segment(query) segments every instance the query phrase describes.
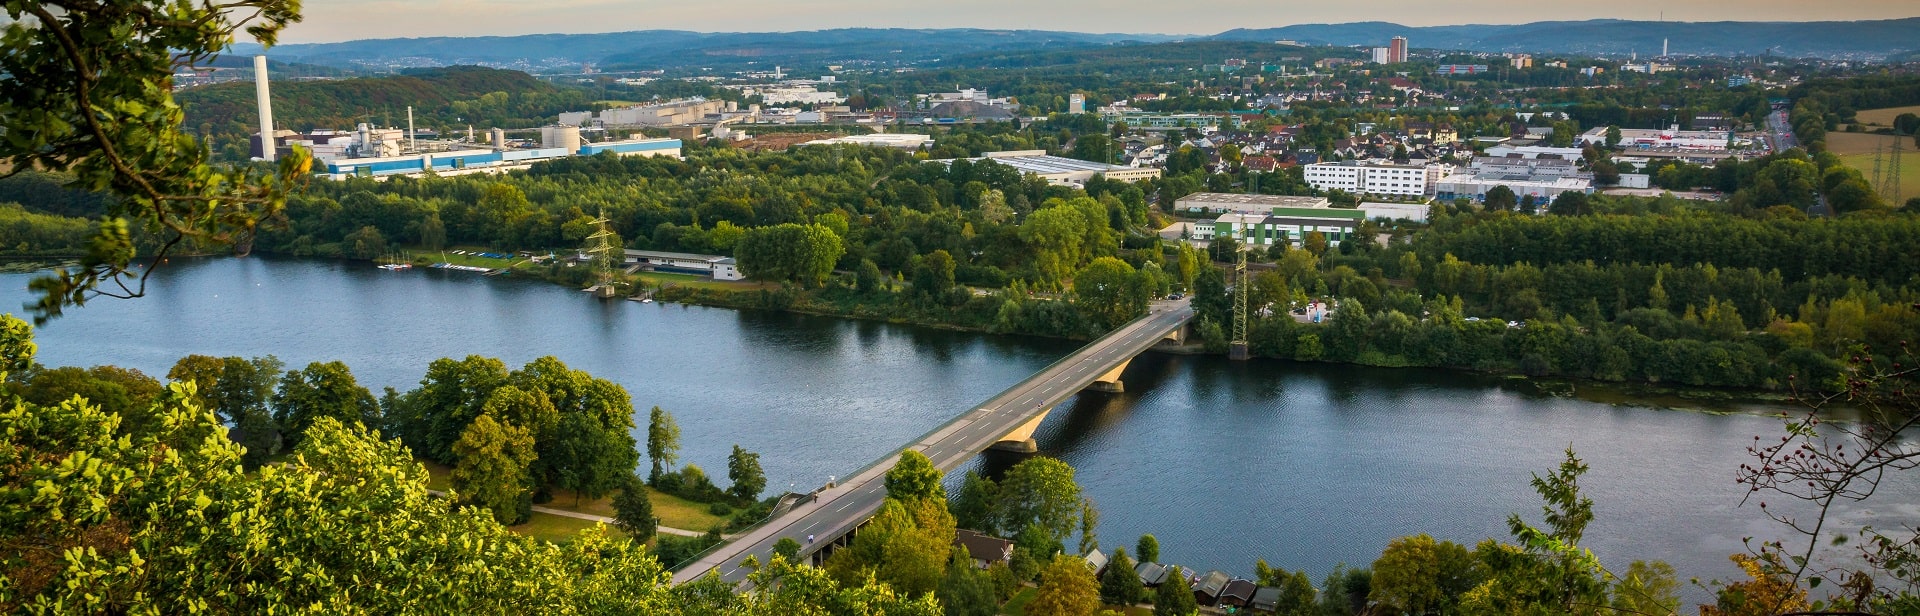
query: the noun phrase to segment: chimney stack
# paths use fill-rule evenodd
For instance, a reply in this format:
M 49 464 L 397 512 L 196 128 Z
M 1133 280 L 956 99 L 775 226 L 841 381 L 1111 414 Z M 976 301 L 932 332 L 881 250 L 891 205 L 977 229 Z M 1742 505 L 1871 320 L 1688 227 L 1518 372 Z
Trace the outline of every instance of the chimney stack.
M 267 58 L 263 55 L 258 55 L 253 58 L 256 75 L 256 95 L 259 114 L 262 158 L 270 163 L 276 159 L 277 144 L 275 140 L 268 81 Z

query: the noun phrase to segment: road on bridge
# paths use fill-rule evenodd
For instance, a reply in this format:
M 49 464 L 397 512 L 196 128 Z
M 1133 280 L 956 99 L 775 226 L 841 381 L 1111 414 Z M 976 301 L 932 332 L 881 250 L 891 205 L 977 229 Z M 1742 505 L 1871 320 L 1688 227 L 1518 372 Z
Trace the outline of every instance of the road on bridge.
M 906 446 L 927 455 L 942 472 L 951 471 L 1060 402 L 1080 392 L 1099 377 L 1150 348 L 1191 319 L 1194 312 L 1185 300 L 1153 303 L 1147 315 L 1129 323 L 1073 353 Z M 716 571 L 728 582 L 741 582 L 750 572 L 740 565 L 749 555 L 767 563 L 775 543 L 787 537 L 803 544 L 803 553 L 812 553 L 822 546 L 806 544 L 808 536 L 815 536 L 821 544 L 843 535 L 876 513 L 885 498 L 884 476 L 898 458 L 897 451 L 831 488 L 821 491 L 817 500 L 806 502 L 757 529 L 743 535 L 676 571 L 672 582 L 679 585 Z

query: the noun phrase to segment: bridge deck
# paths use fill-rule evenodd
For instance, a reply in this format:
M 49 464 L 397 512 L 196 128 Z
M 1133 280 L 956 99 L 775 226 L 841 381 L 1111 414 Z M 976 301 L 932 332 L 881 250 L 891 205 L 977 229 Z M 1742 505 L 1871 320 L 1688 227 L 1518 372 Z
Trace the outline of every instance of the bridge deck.
M 943 472 L 953 470 L 1015 430 L 1095 381 L 1100 376 L 1145 351 L 1192 319 L 1193 310 L 1183 302 L 1156 302 L 1148 314 L 1085 346 L 902 448 L 922 451 Z M 674 584 L 685 583 L 717 570 L 724 579 L 738 583 L 749 573 L 740 566 L 745 557 L 755 554 L 762 563 L 769 559 L 773 545 L 782 538 L 792 538 L 806 546 L 805 554 L 821 546 L 805 544 L 807 536 L 816 536 L 823 545 L 830 538 L 842 536 L 875 513 L 885 498 L 884 475 L 898 456 L 898 450 L 820 494 L 817 501 L 802 504 L 770 522 L 714 550 L 673 574 Z

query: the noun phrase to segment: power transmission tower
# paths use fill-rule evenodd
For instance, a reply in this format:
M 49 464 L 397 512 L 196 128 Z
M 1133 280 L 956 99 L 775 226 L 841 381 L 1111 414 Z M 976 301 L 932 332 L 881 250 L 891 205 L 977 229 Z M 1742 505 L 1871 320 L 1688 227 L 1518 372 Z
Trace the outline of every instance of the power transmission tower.
M 602 210 L 594 222 L 597 226 L 596 232 L 588 236 L 589 245 L 588 252 L 594 256 L 596 275 L 596 286 L 592 289 L 599 297 L 610 298 L 616 296 L 615 279 L 615 269 L 620 260 L 610 239 L 616 235 L 608 227 L 609 221 Z
M 1249 234 L 1243 234 L 1241 240 L 1237 245 L 1237 259 L 1235 269 L 1235 305 L 1233 317 L 1233 334 L 1230 343 L 1230 360 L 1243 361 L 1250 358 L 1247 330 L 1247 326 L 1250 285 L 1248 274 L 1246 242 Z
M 1883 171 L 1883 162 L 1884 146 L 1876 141 L 1875 147 L 1871 177 L 1872 186 L 1878 192 L 1882 194 L 1887 194 L 1885 190 Z
M 1902 184 L 1902 157 L 1905 140 L 1912 137 L 1903 135 L 1896 135 L 1891 150 L 1889 158 L 1889 167 L 1886 173 L 1886 188 L 1882 191 L 1890 197 L 1891 201 L 1896 207 L 1903 203 Z

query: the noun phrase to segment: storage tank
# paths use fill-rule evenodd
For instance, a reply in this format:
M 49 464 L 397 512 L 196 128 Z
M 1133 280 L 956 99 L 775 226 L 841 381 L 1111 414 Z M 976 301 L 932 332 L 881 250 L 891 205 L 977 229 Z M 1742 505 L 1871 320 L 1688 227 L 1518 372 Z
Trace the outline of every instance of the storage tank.
M 490 130 L 490 142 L 495 149 L 506 150 L 505 134 L 503 129 L 495 127 Z
M 578 152 L 582 143 L 579 126 L 548 126 L 542 128 L 542 148 L 560 148 L 570 152 Z

